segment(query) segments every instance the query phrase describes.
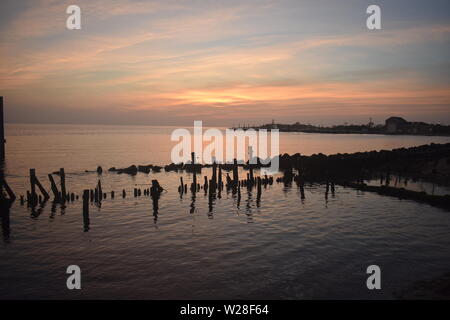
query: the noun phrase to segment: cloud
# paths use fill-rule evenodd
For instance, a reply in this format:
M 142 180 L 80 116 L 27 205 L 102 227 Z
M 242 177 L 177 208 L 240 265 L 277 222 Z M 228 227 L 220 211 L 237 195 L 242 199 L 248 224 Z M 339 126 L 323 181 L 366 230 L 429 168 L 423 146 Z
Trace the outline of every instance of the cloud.
M 105 110 L 116 114 L 145 113 L 183 117 L 204 116 L 213 119 L 239 118 L 257 111 L 260 117 L 270 117 L 274 113 L 282 117 L 319 114 L 327 116 L 333 112 L 352 114 L 383 113 L 394 105 L 400 110 L 416 110 L 428 108 L 431 113 L 448 112 L 450 103 L 448 81 L 436 84 L 431 71 L 443 66 L 437 58 L 422 62 L 417 57 L 408 65 L 403 57 L 411 54 L 410 46 L 424 50 L 448 44 L 450 24 L 431 24 L 369 32 L 362 29 L 342 31 L 331 34 L 286 30 L 284 24 L 272 17 L 273 10 L 280 10 L 281 3 L 268 1 L 215 3 L 175 1 L 112 1 L 100 0 L 79 2 L 82 9 L 83 27 L 80 32 L 65 30 L 65 9 L 71 1 L 40 0 L 38 4 L 29 7 L 15 17 L 0 34 L 2 41 L 0 48 L 0 85 L 2 93 L 21 105 L 36 109 L 36 105 L 69 111 L 75 108 Z M 372 54 L 376 51 L 388 53 L 380 57 Z

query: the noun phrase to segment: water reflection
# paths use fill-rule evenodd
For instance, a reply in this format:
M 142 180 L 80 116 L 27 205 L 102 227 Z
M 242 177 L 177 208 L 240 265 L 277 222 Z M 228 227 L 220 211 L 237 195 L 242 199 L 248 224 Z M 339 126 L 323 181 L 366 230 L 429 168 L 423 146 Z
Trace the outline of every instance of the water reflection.
M 8 200 L 2 200 L 0 203 L 0 209 L 1 221 L 2 233 L 4 242 L 8 242 L 10 237 L 10 231 L 11 233 L 10 226 L 10 209 L 12 205 L 13 202 Z

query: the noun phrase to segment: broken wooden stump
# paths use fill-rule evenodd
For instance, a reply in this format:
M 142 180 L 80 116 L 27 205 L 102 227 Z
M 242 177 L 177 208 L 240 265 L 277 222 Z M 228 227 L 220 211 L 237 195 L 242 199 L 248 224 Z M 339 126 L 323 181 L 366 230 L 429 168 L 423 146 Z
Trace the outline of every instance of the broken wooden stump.
M 89 216 L 89 205 L 90 191 L 87 189 L 86 188 L 83 192 L 83 214 L 84 230 L 86 233 L 89 229 L 89 223 L 90 225 Z
M 60 168 L 59 174 L 60 176 L 61 189 L 61 193 L 62 199 L 61 197 L 62 202 L 65 202 L 66 200 L 66 190 L 65 179 L 65 175 L 64 168 Z

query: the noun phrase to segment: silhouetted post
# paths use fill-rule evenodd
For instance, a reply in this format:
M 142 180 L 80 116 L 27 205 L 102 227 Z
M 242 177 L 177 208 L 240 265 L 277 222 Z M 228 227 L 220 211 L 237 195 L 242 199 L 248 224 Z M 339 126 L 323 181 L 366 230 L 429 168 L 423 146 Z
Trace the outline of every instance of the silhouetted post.
M 195 171 L 195 153 L 193 152 L 192 151 L 191 156 L 193 171 L 193 181 L 191 189 L 195 192 L 197 188 L 196 169 Z
M 34 175 L 34 181 L 35 183 L 38 187 L 40 191 L 44 198 L 44 201 L 47 201 L 50 197 L 46 190 L 43 187 L 40 182 L 38 178 Z
M 216 188 L 217 184 L 217 165 L 215 161 L 214 160 L 212 167 L 212 185 L 209 187 L 213 188 Z
M 183 177 L 180 177 L 180 188 L 179 186 L 180 193 L 183 193 L 184 192 L 184 188 Z
M 218 177 L 218 186 L 219 190 L 221 190 L 223 186 L 222 177 L 222 169 L 221 164 L 219 164 Z
M 152 185 L 150 189 L 150 195 L 153 196 L 159 196 L 162 192 L 164 190 L 160 185 L 158 181 L 159 180 L 152 180 Z
M 237 160 L 235 157 L 233 164 L 233 182 L 236 187 L 238 184 L 238 171 Z
M 124 188 L 122 191 L 122 198 L 125 198 L 126 196 L 126 192 Z
M 58 189 L 51 174 L 48 174 L 49 179 L 51 184 L 51 189 L 54 195 L 54 197 L 56 201 L 60 201 L 60 198 Z
M 66 200 L 66 190 L 65 179 L 65 175 L 64 168 L 60 168 L 60 175 L 61 187 L 61 191 L 62 199 L 61 199 L 64 203 Z
M 83 212 L 84 230 L 85 232 L 89 230 L 89 205 L 90 191 L 87 189 L 83 191 Z
M 4 172 L 2 167 L 0 167 L 0 200 L 3 200 L 3 186 L 4 176 Z
M 4 177 L 4 171 L 2 170 L 0 170 L 0 201 L 3 200 L 4 200 L 3 195 L 3 189 L 4 187 L 7 194 L 8 194 L 9 200 L 12 204 L 13 201 L 15 201 L 16 197 L 14 193 L 7 183 Z
M 300 186 L 301 199 L 305 199 L 304 187 L 303 182 Z
M 99 197 L 99 201 L 102 201 L 103 195 L 102 189 L 101 182 L 102 181 L 98 180 L 98 185 L 97 185 Z
M 206 195 L 208 188 L 208 181 L 207 176 L 204 176 L 204 184 L 203 189 L 204 187 L 205 195 Z
M 237 193 L 237 208 L 241 207 L 240 206 L 241 197 L 241 193 L 240 188 L 238 188 Z
M 3 103 L 3 96 L 0 96 L 0 159 L 5 159 L 5 141 L 6 143 L 4 132 L 4 122 Z
M 36 193 L 35 182 L 35 169 L 31 169 L 29 170 L 30 178 L 30 184 L 31 188 L 30 197 L 30 204 L 31 206 L 35 206 L 37 204 L 38 198 Z
M 260 196 L 261 192 L 261 177 L 258 177 L 257 180 L 257 192 Z

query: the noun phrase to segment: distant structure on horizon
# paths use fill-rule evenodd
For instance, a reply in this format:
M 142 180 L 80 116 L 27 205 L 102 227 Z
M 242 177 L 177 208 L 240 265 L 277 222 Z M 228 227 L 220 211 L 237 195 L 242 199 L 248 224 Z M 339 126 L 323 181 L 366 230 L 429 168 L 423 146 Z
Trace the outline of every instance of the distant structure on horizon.
M 436 125 L 429 124 L 422 122 L 409 122 L 404 119 L 400 117 L 389 117 L 385 122 L 386 132 L 393 134 L 397 133 L 418 134 L 433 134 L 433 127 Z
M 349 134 L 389 134 L 418 135 L 435 135 L 450 136 L 450 126 L 435 124 L 430 124 L 423 122 L 410 122 L 401 117 L 395 116 L 387 118 L 384 125 L 381 124 L 375 125 L 370 118 L 369 123 L 362 125 L 357 125 L 349 124 L 337 125 L 329 127 L 317 126 L 297 122 L 293 124 L 283 124 L 277 123 L 273 119 L 271 123 L 259 126 L 248 126 L 233 128 L 234 129 L 257 129 L 269 129 L 267 130 L 276 129 L 282 132 L 295 132 L 318 133 Z

